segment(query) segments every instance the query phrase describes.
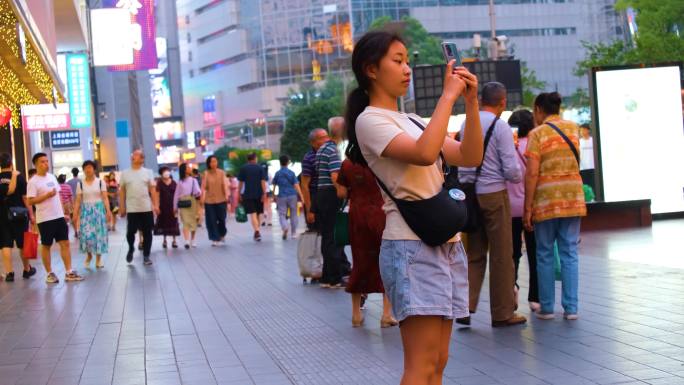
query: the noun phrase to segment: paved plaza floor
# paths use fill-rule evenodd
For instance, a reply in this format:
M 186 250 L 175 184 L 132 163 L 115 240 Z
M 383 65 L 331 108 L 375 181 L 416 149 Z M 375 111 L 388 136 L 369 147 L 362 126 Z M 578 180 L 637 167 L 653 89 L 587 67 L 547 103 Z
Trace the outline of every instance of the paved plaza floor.
M 145 267 L 138 252 L 131 266 L 124 261 L 123 226 L 111 238 L 111 251 L 103 271 L 83 270 L 83 256 L 75 252 L 75 265 L 86 278 L 84 282 L 47 286 L 41 264 L 35 279 L 0 284 L 0 385 L 204 384 L 398 384 L 403 364 L 399 328 L 380 329 L 381 296 L 371 295 L 364 328 L 351 328 L 349 295 L 342 291 L 303 285 L 296 264 L 296 241 L 281 241 L 277 229 L 266 230 L 263 243 L 254 244 L 248 226 L 230 222 L 228 246 L 212 248 L 201 231 L 198 248 L 162 251 L 160 238 L 154 239 L 152 267 Z M 455 329 L 444 383 L 474 385 L 497 384 L 684 384 L 684 220 L 655 222 L 652 229 L 584 234 L 581 245 L 580 321 L 542 321 L 531 318 L 526 326 L 498 329 L 491 329 L 486 288 L 470 329 Z M 523 261 L 520 298 L 526 298 L 527 267 Z M 56 255 L 54 262 L 61 280 L 64 271 Z M 529 316 L 529 310 L 522 301 L 521 312 Z

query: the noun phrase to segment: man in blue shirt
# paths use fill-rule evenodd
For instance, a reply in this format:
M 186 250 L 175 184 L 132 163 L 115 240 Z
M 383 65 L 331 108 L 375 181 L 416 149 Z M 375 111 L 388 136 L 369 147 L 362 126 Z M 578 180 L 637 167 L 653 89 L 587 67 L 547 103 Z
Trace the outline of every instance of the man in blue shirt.
M 247 214 L 251 215 L 251 222 L 254 232 L 254 240 L 258 242 L 261 241 L 260 226 L 260 217 L 264 211 L 264 202 L 266 198 L 267 187 L 266 182 L 268 178 L 264 168 L 257 164 L 257 157 L 255 153 L 248 154 L 248 163 L 241 168 L 238 175 L 239 185 L 238 190 L 240 193 L 240 200 Z
M 507 100 L 505 85 L 497 82 L 489 82 L 482 87 L 480 119 L 485 137 L 485 149 L 483 162 L 479 168 L 459 168 L 459 178 L 461 182 L 474 182 L 482 221 L 481 227 L 478 231 L 468 234 L 467 251 L 469 263 L 469 278 L 470 312 L 474 313 L 477 308 L 480 292 L 484 279 L 487 266 L 487 257 L 489 253 L 490 310 L 493 326 L 508 326 L 525 323 L 526 318 L 514 312 L 517 307 L 515 295 L 515 270 L 512 254 L 512 220 L 506 182 L 519 183 L 522 179 L 522 173 L 519 166 L 511 127 L 498 117 L 506 110 Z M 469 324 L 470 318 L 456 320 L 462 324 Z
M 278 193 L 276 201 L 282 232 L 282 239 L 286 240 L 288 236 L 288 231 L 291 230 L 291 235 L 292 239 L 296 239 L 296 234 L 298 222 L 297 208 L 298 202 L 298 198 L 302 199 L 302 192 L 298 181 L 293 171 L 288 168 L 290 160 L 286 154 L 280 157 L 281 170 L 277 171 L 272 181 L 272 185 L 278 187 Z M 291 226 L 289 226 L 287 218 L 289 209 L 290 215 Z

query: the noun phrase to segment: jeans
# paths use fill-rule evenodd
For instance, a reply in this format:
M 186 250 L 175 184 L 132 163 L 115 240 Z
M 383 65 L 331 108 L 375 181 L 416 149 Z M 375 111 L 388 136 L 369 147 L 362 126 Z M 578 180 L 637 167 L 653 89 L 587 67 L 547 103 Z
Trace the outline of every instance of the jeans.
M 227 208 L 227 204 L 225 203 L 209 204 L 205 204 L 205 219 L 208 233 L 210 241 L 220 241 L 227 233 L 226 222 Z
M 298 223 L 297 207 L 298 199 L 297 195 L 290 196 L 282 197 L 277 197 L 277 209 L 279 216 L 279 220 L 281 227 L 282 231 L 290 230 L 291 228 L 293 234 L 297 231 Z M 288 208 L 290 211 L 290 225 L 288 225 L 288 221 L 287 216 Z
M 529 279 L 528 302 L 539 302 L 537 269 L 536 246 L 535 232 L 529 232 L 523 229 L 522 217 L 514 217 L 512 220 L 513 248 L 513 258 L 515 266 L 515 275 L 516 285 L 517 285 L 519 265 L 522 254 L 522 247 L 523 235 L 525 241 L 526 251 L 529 269 Z
M 316 214 L 320 228 L 322 239 L 321 246 L 323 257 L 323 272 L 321 282 L 334 285 L 340 283 L 347 270 L 348 262 L 343 248 L 335 245 L 334 238 L 334 230 L 336 215 L 340 208 L 342 203 L 337 197 L 335 188 L 322 188 L 317 193 L 317 197 Z
M 143 255 L 146 259 L 150 256 L 152 241 L 152 230 L 154 226 L 154 216 L 152 212 L 141 212 L 139 213 L 127 213 L 127 231 L 126 235 L 129 251 L 133 251 L 134 247 L 135 235 L 138 231 L 142 231 L 143 241 Z
M 562 305 L 566 314 L 578 314 L 578 282 L 579 278 L 578 265 L 578 247 L 581 219 L 580 217 L 570 217 L 546 220 L 535 224 L 535 228 L 537 248 L 537 269 L 541 309 L 541 313 L 553 313 L 555 305 L 554 243 L 557 242 L 560 259 L 562 283 Z

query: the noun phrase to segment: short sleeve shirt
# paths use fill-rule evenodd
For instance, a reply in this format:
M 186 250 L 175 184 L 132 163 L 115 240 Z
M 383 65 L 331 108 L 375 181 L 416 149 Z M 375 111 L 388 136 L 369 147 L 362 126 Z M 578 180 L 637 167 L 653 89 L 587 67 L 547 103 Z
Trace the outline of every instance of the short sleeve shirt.
M 131 169 L 124 170 L 121 175 L 120 186 L 125 189 L 126 199 L 126 211 L 130 213 L 152 212 L 152 202 L 149 193 L 151 187 L 156 187 L 155 179 L 152 170 L 143 167 L 137 170 Z
M 317 188 L 318 182 L 318 178 L 315 165 L 316 153 L 313 149 L 306 153 L 302 161 L 302 176 L 310 177 L 310 182 L 309 187 L 311 194 L 315 193 Z
M 82 193 L 82 202 L 87 203 L 96 203 L 102 201 L 102 193 L 107 191 L 107 187 L 105 183 L 98 178 L 96 178 L 92 181 L 88 182 L 85 180 L 79 182 L 77 186 L 77 195 Z
M 64 211 L 59 194 L 60 186 L 56 178 L 51 174 L 47 174 L 43 176 L 35 175 L 29 180 L 27 186 L 27 198 L 35 198 L 46 194 L 51 191 L 55 190 L 57 194 L 36 205 L 36 223 L 42 223 L 57 219 L 64 218 Z
M 422 134 L 422 130 L 415 125 L 408 116 L 420 122 L 421 118 L 416 115 L 408 115 L 403 113 L 369 106 L 358 117 L 356 123 L 356 133 L 361 151 L 371 170 L 387 187 L 394 196 L 399 199 L 414 200 L 428 199 L 440 192 L 444 182 L 444 178 L 439 159 L 435 165 L 427 166 L 419 166 L 384 157 L 382 154 L 394 138 L 401 134 L 406 134 L 417 140 Z M 398 210 L 397 205 L 382 191 L 384 202 L 383 208 L 387 216 L 383 239 L 390 240 L 416 240 L 420 239 L 408 226 Z M 457 235 L 452 241 L 458 240 Z
M 267 181 L 267 174 L 264 168 L 256 164 L 247 164 L 241 168 L 238 176 L 238 180 L 244 183 L 244 190 L 243 197 L 247 199 L 260 199 L 264 193 L 262 185 L 262 181 Z
M 287 197 L 294 196 L 297 194 L 296 190 L 294 186 L 298 183 L 297 179 L 293 171 L 287 168 L 281 168 L 275 175 L 272 182 L 274 185 L 278 186 L 278 197 Z
M 341 166 L 341 162 L 337 146 L 334 141 L 330 141 L 325 144 L 317 151 L 315 163 L 318 180 L 317 186 L 319 189 L 325 187 L 334 187 L 332 179 L 332 174 L 340 171 Z
M 557 218 L 586 216 L 586 208 L 581 177 L 579 171 L 579 166 L 573 152 L 563 138 L 552 128 L 546 124 L 542 124 L 529 133 L 526 153 L 526 157 L 538 160 L 540 164 L 538 182 L 534 193 L 533 210 L 532 214 L 534 223 Z M 563 120 L 558 116 L 551 116 L 545 122 L 550 122 L 563 131 L 577 148 L 579 148 L 579 128 L 575 123 Z

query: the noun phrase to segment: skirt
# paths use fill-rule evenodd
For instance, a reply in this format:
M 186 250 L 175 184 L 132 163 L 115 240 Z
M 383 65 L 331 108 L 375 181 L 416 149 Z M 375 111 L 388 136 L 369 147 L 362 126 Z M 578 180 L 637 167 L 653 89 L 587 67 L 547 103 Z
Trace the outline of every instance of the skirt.
M 179 208 L 180 218 L 184 229 L 191 231 L 196 231 L 197 229 L 198 223 L 197 219 L 198 215 L 198 206 L 197 199 L 189 195 L 179 197 L 179 200 L 191 200 L 191 207 L 187 208 Z
M 85 253 L 104 254 L 108 253 L 108 233 L 105 207 L 103 201 L 93 203 L 81 202 L 79 221 L 79 247 L 81 252 Z

